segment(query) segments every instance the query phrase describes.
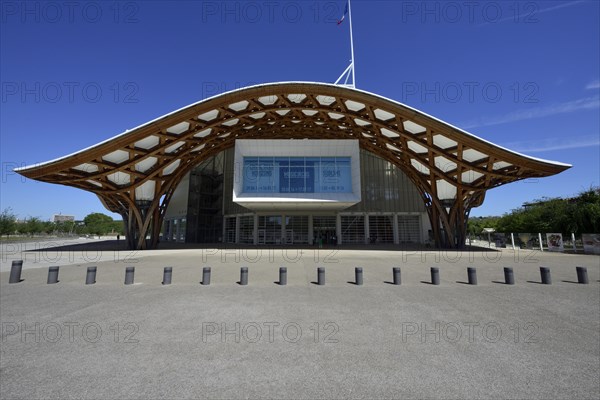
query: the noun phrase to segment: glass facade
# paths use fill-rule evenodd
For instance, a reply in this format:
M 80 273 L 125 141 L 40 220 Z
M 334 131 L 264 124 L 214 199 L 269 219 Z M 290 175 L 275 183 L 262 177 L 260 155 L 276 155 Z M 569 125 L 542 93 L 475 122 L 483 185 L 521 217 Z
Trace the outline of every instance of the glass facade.
M 379 212 L 383 213 L 410 212 L 426 212 L 422 198 L 416 187 L 404 173 L 397 167 L 393 164 L 365 150 L 361 150 L 360 154 L 361 162 L 360 175 L 361 173 L 362 197 L 361 202 L 344 210 L 348 212 Z
M 418 215 L 399 215 L 398 218 L 398 227 L 397 227 L 399 239 L 399 243 L 417 243 L 421 241 L 420 238 L 421 238 L 420 219 Z
M 239 216 L 239 243 L 244 244 L 254 244 L 254 218 L 253 214 L 248 216 Z
M 304 215 L 305 216 L 285 216 L 285 244 L 308 244 L 309 240 L 309 235 L 308 216 Z
M 394 243 L 393 216 L 387 215 L 369 215 L 369 242 L 374 243 Z
M 244 157 L 243 166 L 243 193 L 352 193 L 351 166 L 351 157 Z
M 225 154 L 221 153 L 206 160 L 193 169 L 190 173 L 188 199 L 187 225 L 185 230 L 188 242 L 199 243 L 218 243 L 223 241 L 223 216 L 224 170 Z
M 313 239 L 316 244 L 321 243 L 327 245 L 337 244 L 336 228 L 336 216 L 335 215 L 331 216 L 313 216 Z
M 282 215 L 274 215 L 272 216 L 259 216 L 258 221 L 258 244 L 262 245 L 267 244 L 283 244 L 282 223 Z
M 186 242 L 186 232 L 187 222 L 186 218 L 178 218 L 174 219 L 166 220 L 163 232 L 163 239 L 167 241 Z
M 235 243 L 236 241 L 236 217 L 229 217 L 225 219 L 225 239 L 226 243 Z
M 424 243 L 427 227 L 421 226 L 424 217 L 427 222 L 425 206 L 417 189 L 403 172 L 394 165 L 364 150 L 360 150 L 361 202 L 343 210 L 325 214 L 323 210 L 307 211 L 282 210 L 265 212 L 253 211 L 233 202 L 234 168 L 234 150 L 232 147 L 204 161 L 191 171 L 189 181 L 187 216 L 165 221 L 164 231 L 166 240 L 183 240 L 194 243 L 234 243 L 252 245 L 334 245 L 340 241 L 344 244 L 361 244 L 376 243 L 387 244 Z M 247 157 L 239 168 L 244 169 L 244 177 L 252 172 L 257 180 L 256 190 L 275 190 L 279 193 L 292 193 L 329 190 L 327 178 L 347 177 L 342 186 L 351 191 L 350 157 Z
M 350 215 L 341 215 L 341 227 L 342 243 L 355 243 L 353 244 L 365 243 L 365 233 L 364 216 Z

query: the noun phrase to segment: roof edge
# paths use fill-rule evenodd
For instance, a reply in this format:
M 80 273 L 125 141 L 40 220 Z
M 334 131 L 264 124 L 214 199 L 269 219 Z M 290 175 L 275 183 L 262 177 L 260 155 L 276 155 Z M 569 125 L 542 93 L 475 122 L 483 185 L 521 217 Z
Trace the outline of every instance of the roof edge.
M 520 153 L 509 149 L 489 141 L 466 131 L 451 124 L 417 109 L 389 98 L 364 90 L 322 82 L 298 81 L 286 81 L 282 82 L 271 82 L 248 86 L 224 92 L 185 106 L 146 122 L 131 129 L 127 129 L 121 133 L 106 139 L 100 142 L 69 154 L 54 159 L 39 163 L 16 168 L 13 171 L 20 173 L 48 166 L 62 162 L 82 153 L 95 149 L 131 133 L 151 125 L 190 108 L 206 103 L 219 98 L 249 90 L 265 87 L 272 87 L 288 85 L 303 85 L 320 86 L 359 93 L 390 102 L 398 106 L 403 107 L 415 113 L 435 121 L 455 130 L 459 133 L 481 142 L 509 153 L 513 155 L 537 162 L 565 169 L 572 168 L 570 164 L 539 158 Z

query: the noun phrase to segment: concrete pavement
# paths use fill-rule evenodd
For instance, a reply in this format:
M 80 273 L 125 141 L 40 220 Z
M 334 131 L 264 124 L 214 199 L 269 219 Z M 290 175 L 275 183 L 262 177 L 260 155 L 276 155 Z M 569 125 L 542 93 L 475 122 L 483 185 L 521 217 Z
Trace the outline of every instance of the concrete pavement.
M 595 256 L 541 253 L 536 251 L 462 252 L 355 250 L 274 249 L 246 250 L 184 249 L 141 252 L 127 259 L 124 252 L 113 252 L 94 261 L 61 266 L 58 285 L 46 285 L 47 268 L 24 269 L 21 283 L 9 285 L 6 267 L 0 275 L 0 318 L 2 325 L 0 369 L 0 398 L 462 398 L 599 398 L 600 361 L 600 258 Z M 577 285 L 574 266 L 587 266 L 590 285 Z M 551 267 L 553 285 L 540 285 L 539 265 Z M 84 286 L 86 266 L 97 265 L 97 284 Z M 477 267 L 479 286 L 466 285 L 466 267 Z M 502 267 L 514 267 L 516 285 L 504 285 Z M 125 266 L 135 266 L 135 285 L 123 285 Z M 173 266 L 173 285 L 161 286 L 164 266 Z M 288 266 L 288 286 L 277 286 L 279 266 Z M 212 268 L 211 286 L 199 285 L 204 265 Z M 238 286 L 240 266 L 249 267 L 249 286 Z M 316 286 L 316 266 L 326 267 L 326 286 Z M 431 266 L 440 267 L 441 285 L 429 285 Z M 390 285 L 394 265 L 402 268 L 402 286 Z M 364 286 L 353 285 L 355 266 L 364 267 Z

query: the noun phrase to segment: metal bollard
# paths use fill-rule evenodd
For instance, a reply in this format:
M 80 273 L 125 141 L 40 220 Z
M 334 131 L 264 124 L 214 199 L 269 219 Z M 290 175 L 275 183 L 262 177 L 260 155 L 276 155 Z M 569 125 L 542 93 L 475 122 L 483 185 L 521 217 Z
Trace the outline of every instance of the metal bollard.
M 10 284 L 14 283 L 18 283 L 21 282 L 21 276 L 23 260 L 13 260 L 11 264 L 11 269 L 9 281 Z
M 440 279 L 439 268 L 437 267 L 431 267 L 431 283 L 434 285 L 439 285 L 440 283 Z
M 325 268 L 323 267 L 318 267 L 317 270 L 317 284 L 320 285 L 325 285 Z
M 164 267 L 163 278 L 162 284 L 165 285 L 170 285 L 172 280 L 172 267 Z
M 588 268 L 584 267 L 577 266 L 576 268 L 578 283 L 583 284 L 588 284 L 589 282 L 588 278 L 587 269 Z
M 505 284 L 512 285 L 515 283 L 514 276 L 513 268 L 509 267 L 504 267 Z
M 97 268 L 96 266 L 92 266 L 87 268 L 86 280 L 85 284 L 88 285 L 97 283 L 96 282 L 96 276 Z
M 551 285 L 552 281 L 551 280 L 551 273 L 549 268 L 547 267 L 540 267 L 540 271 L 542 284 L 544 284 Z
M 393 267 L 393 284 L 396 285 L 400 285 L 401 283 L 401 268 L 399 267 Z
M 477 281 L 476 268 L 470 267 L 467 268 L 468 280 L 468 284 L 471 285 L 477 285 Z
M 363 271 L 362 267 L 356 267 L 355 270 L 355 284 L 358 285 L 363 285 Z
M 278 284 L 281 285 L 287 285 L 287 268 L 285 267 L 280 267 L 279 270 L 279 280 Z
M 240 274 L 240 285 L 247 285 L 248 283 L 248 268 L 246 267 L 241 267 Z
M 53 284 L 58 283 L 59 266 L 51 266 L 50 268 L 49 266 L 48 275 L 47 284 Z
M 126 267 L 125 280 L 125 285 L 129 285 L 134 283 L 134 279 L 135 267 Z
M 210 285 L 211 275 L 211 267 L 203 267 L 203 275 L 201 284 L 204 285 Z

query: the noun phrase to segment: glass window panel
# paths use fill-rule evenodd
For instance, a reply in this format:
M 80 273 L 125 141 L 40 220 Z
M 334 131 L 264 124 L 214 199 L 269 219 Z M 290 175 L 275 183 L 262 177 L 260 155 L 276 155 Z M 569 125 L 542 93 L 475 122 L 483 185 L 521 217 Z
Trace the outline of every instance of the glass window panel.
M 336 216 L 313 216 L 313 236 L 314 244 L 319 244 L 332 245 L 337 244 L 336 229 Z
M 339 171 L 336 170 L 335 165 L 335 158 L 329 157 L 324 157 L 321 159 L 320 176 L 320 192 L 327 193 L 331 193 L 336 191 L 336 187 L 338 180 L 338 175 Z
M 240 237 L 239 238 L 239 242 L 243 244 L 254 244 L 254 216 L 241 216 L 239 219 L 240 226 L 239 233 Z
M 337 158 L 336 159 L 336 165 L 338 168 L 343 167 L 350 168 L 350 165 L 351 161 L 349 157 L 339 157 Z
M 276 183 L 273 192 L 286 193 L 290 193 L 289 167 L 289 157 L 275 157 L 275 166 L 276 170 L 274 175 L 274 180 Z
M 254 193 L 352 193 L 351 161 L 350 157 L 260 157 L 245 157 L 243 169 L 244 173 L 243 192 Z
M 243 192 L 253 193 L 258 191 L 259 168 L 258 167 L 259 163 L 258 158 L 244 158 L 243 173 Z
M 421 231 L 420 228 L 420 221 L 419 216 L 414 215 L 398 215 L 398 234 L 400 243 L 416 243 L 420 242 Z
M 285 237 L 285 244 L 308 244 L 308 216 L 286 216 Z
M 370 215 L 369 218 L 369 237 L 370 243 L 393 243 L 393 216 L 374 215 Z
M 282 221 L 282 216 L 259 216 L 258 237 L 258 244 L 281 244 L 282 240 L 282 233 L 281 229 Z
M 305 184 L 305 193 L 314 193 L 315 191 L 315 173 L 316 169 L 314 165 L 314 162 L 307 161 L 306 163 L 305 170 L 305 180 L 304 178 Z
M 341 216 L 342 234 L 342 243 L 364 243 L 365 241 L 364 220 L 364 216 Z
M 273 172 L 274 170 L 272 165 L 270 166 L 261 165 L 259 168 L 258 189 L 257 192 L 274 192 L 274 185 Z
M 305 174 L 304 159 L 295 157 L 296 158 L 290 158 L 289 182 L 290 188 L 290 193 L 305 193 Z
M 179 236 L 178 241 L 183 242 L 185 242 L 186 226 L 186 219 L 184 218 L 180 220 L 179 232 Z
M 261 167 L 265 167 L 272 168 L 274 164 L 274 162 L 273 157 L 260 157 L 259 160 L 259 166 Z
M 234 217 L 227 217 L 225 223 L 226 226 L 226 230 L 225 235 L 227 244 L 228 243 L 235 243 L 236 223 L 236 218 Z

